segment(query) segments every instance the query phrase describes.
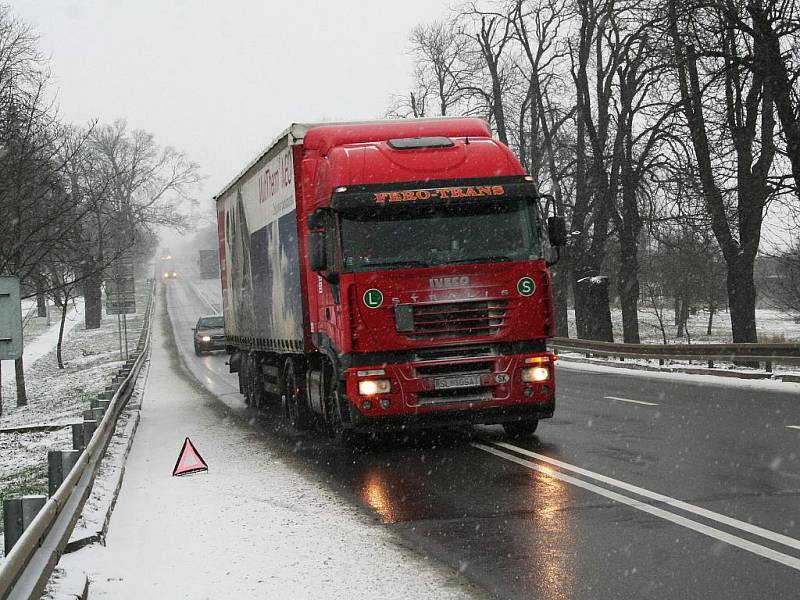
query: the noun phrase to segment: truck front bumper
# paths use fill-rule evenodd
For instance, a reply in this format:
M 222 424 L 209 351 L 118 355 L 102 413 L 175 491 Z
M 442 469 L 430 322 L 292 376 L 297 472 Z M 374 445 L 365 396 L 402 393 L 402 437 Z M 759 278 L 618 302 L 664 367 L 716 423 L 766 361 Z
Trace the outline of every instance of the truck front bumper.
M 522 420 L 547 418 L 553 415 L 555 400 L 555 378 L 554 357 L 550 352 L 526 354 L 481 356 L 458 359 L 363 366 L 346 370 L 346 394 L 349 401 L 351 422 L 355 429 L 398 428 L 481 423 L 488 424 Z M 379 392 L 364 395 L 365 388 L 379 388 Z M 531 369 L 537 369 L 534 379 Z M 375 385 L 362 383 L 372 381 Z

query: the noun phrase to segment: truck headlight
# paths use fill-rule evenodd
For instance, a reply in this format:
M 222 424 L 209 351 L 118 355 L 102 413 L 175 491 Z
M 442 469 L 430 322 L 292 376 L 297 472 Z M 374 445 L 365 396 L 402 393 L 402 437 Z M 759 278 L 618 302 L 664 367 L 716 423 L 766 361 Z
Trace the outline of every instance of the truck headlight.
M 522 382 L 542 382 L 549 379 L 549 369 L 546 367 L 539 366 L 535 367 L 522 368 L 521 375 Z
M 391 391 L 391 384 L 389 379 L 378 379 L 376 380 L 364 380 L 358 382 L 358 391 L 360 395 L 365 396 L 388 393 Z
M 201 339 L 203 342 L 207 342 L 211 341 L 211 337 L 207 335 L 205 335 L 201 337 Z

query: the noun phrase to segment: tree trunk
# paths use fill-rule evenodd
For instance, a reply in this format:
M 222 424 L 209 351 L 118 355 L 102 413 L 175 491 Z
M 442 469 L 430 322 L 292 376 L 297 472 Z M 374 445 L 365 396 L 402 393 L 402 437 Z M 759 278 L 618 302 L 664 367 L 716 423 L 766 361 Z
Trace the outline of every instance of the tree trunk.
M 102 281 L 102 273 L 96 268 L 96 264 L 92 261 L 86 268 L 91 270 L 83 283 L 83 291 L 85 303 L 85 329 L 97 329 L 101 327 L 102 313 L 102 295 L 101 291 Z
M 2 361 L 0 361 L 0 418 L 3 414 L 2 391 Z
M 578 331 L 578 337 L 584 339 L 613 342 L 613 332 L 611 320 L 608 289 L 609 285 L 607 277 L 597 275 L 596 271 L 585 269 L 576 279 L 574 286 L 576 313 L 576 325 L 578 321 L 579 308 L 581 314 L 580 327 Z
M 46 298 L 43 292 L 37 291 L 36 297 L 37 305 L 37 317 L 47 317 L 47 313 Z
M 14 361 L 15 365 L 16 385 L 17 399 L 16 403 L 18 407 L 26 406 L 28 403 L 25 382 L 23 356 Z
M 733 343 L 754 343 L 758 341 L 757 336 L 755 310 L 756 292 L 753 273 L 754 260 L 741 256 L 733 264 L 729 263 L 727 273 L 727 289 L 729 301 Z
M 687 298 L 683 297 L 680 302 L 680 309 L 676 314 L 677 328 L 676 337 L 683 337 L 686 331 L 689 313 L 689 302 Z
M 638 303 L 640 292 L 638 276 L 638 253 L 636 238 L 622 233 L 620 237 L 620 243 L 618 277 L 617 287 L 621 305 L 623 325 L 623 338 L 625 343 L 641 343 L 638 318 Z
M 712 299 L 709 303 L 709 316 L 707 330 L 707 336 L 712 336 L 712 330 L 713 320 L 715 312 L 715 303 Z
M 562 249 L 562 255 L 558 267 L 555 271 L 553 279 L 553 288 L 555 326 L 556 328 L 555 335 L 561 337 L 569 337 L 568 310 L 569 267 L 567 253 L 566 249 Z
M 59 369 L 64 369 L 64 366 L 62 358 L 62 349 L 63 335 L 66 317 L 68 310 L 68 304 L 69 295 L 65 293 L 62 306 L 61 307 L 62 311 L 57 346 L 57 363 Z

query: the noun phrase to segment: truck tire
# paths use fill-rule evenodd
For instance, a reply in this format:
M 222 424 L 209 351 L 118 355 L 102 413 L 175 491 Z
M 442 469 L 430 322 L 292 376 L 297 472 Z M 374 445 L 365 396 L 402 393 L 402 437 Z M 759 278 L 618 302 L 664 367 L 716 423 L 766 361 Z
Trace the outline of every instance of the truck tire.
M 249 368 L 249 379 L 248 377 L 250 396 L 250 406 L 256 409 L 260 409 L 264 407 L 266 403 L 266 394 L 263 383 L 263 373 L 260 362 L 257 356 L 253 356 L 248 360 Z
M 239 374 L 240 390 L 244 397 L 245 406 L 251 406 L 252 397 L 251 382 L 251 359 L 249 354 L 245 354 L 242 358 L 240 366 Z
M 345 409 L 345 403 L 340 392 L 338 385 L 334 384 L 333 389 L 327 399 L 329 404 L 327 408 L 327 413 L 330 418 L 328 425 L 328 429 L 333 440 L 336 445 L 343 448 L 352 448 L 362 445 L 366 439 L 366 435 L 355 431 L 344 422 L 343 413 Z
M 537 429 L 539 421 L 538 419 L 525 419 L 527 420 L 522 420 L 507 422 L 502 424 L 504 430 L 507 435 L 513 438 L 519 438 L 517 439 L 527 438 L 533 435 Z
M 298 373 L 295 363 L 292 359 L 287 359 L 284 369 L 283 386 L 284 413 L 291 427 L 296 431 L 302 431 L 311 428 L 313 423 L 308 404 L 305 386 L 305 377 Z

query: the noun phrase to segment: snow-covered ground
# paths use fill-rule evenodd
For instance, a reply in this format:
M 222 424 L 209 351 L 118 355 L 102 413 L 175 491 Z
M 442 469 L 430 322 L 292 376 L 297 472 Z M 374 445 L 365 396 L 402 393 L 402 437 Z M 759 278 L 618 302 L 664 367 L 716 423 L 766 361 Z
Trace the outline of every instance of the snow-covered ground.
M 63 557 L 59 567 L 67 571 L 84 570 L 91 580 L 90 595 L 93 599 L 157 598 L 182 599 L 235 599 L 468 598 L 478 594 L 449 570 L 404 547 L 391 532 L 339 498 L 326 487 L 296 470 L 268 447 L 246 423 L 225 414 L 216 399 L 198 385 L 175 363 L 173 350 L 162 327 L 170 324 L 157 317 L 149 374 L 143 398 L 141 419 L 126 467 L 121 493 L 112 517 L 105 546 L 93 545 Z M 172 478 L 172 470 L 185 437 L 189 436 L 209 466 L 208 472 Z
M 756 319 L 758 335 L 761 342 L 787 342 L 800 341 L 800 322 L 795 322 L 793 317 L 779 311 L 768 309 L 756 309 Z M 730 315 L 727 310 L 714 314 L 711 336 L 707 335 L 709 313 L 704 310 L 699 310 L 689 317 L 688 326 L 691 343 L 731 343 L 731 332 Z M 639 329 L 643 343 L 663 343 L 660 327 L 654 311 L 643 306 L 639 311 Z M 666 308 L 663 317 L 668 343 L 687 343 L 687 336 L 677 337 L 674 322 L 674 311 Z M 620 308 L 612 308 L 611 315 L 615 341 L 622 341 L 622 316 Z M 575 315 L 574 309 L 569 309 L 568 314 L 570 337 L 576 337 Z
M 24 353 L 25 361 L 25 374 L 28 406 L 16 407 L 15 380 L 9 381 L 7 375 L 13 373 L 13 362 L 3 362 L 3 414 L 0 418 L 0 430 L 29 425 L 65 425 L 60 429 L 48 432 L 0 432 L 0 498 L 32 493 L 42 494 L 47 492 L 47 450 L 71 450 L 71 433 L 67 424 L 80 421 L 81 412 L 89 407 L 89 401 L 105 388 L 114 372 L 122 363 L 119 353 L 116 317 L 105 316 L 100 329 L 86 330 L 83 324 L 83 304 L 81 299 L 66 322 L 62 355 L 65 369 L 58 369 L 55 348 L 57 341 L 59 324 L 54 315 L 50 327 L 26 328 L 26 331 L 37 331 L 38 335 L 27 337 Z M 130 345 L 135 345 L 142 322 L 142 314 L 128 316 Z M 139 306 L 142 313 L 146 304 L 147 290 L 143 288 Z M 2 513 L 0 509 L 0 532 L 2 529 Z
M 43 317 L 29 320 L 23 331 L 24 342 L 23 349 L 23 362 L 26 373 L 35 362 L 50 351 L 56 346 L 60 327 L 60 317 L 59 310 L 49 305 L 50 319 L 50 324 L 43 330 L 32 332 L 29 324 L 34 320 L 40 328 L 48 321 Z M 84 303 L 83 298 L 79 298 L 69 306 L 64 326 L 64 337 L 83 319 L 84 309 Z M 6 388 L 15 388 L 16 378 L 13 361 L 2 361 L 3 398 L 7 397 Z M 23 307 L 23 315 L 34 306 Z

